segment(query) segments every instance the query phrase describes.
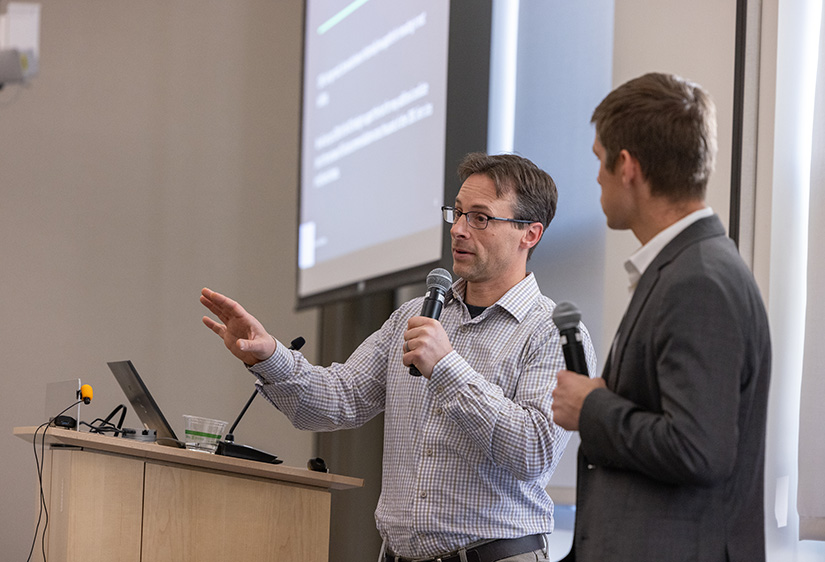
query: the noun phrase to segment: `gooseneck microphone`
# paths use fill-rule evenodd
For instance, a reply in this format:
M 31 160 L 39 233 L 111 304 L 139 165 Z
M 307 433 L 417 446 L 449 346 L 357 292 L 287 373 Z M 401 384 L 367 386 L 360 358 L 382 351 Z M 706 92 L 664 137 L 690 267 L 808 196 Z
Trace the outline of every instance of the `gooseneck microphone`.
M 552 320 L 559 330 L 565 362 L 568 370 L 584 375 L 589 377 L 582 339 L 582 335 L 578 327 L 581 317 L 581 313 L 575 304 L 567 301 L 557 304 L 552 314 Z
M 257 388 L 253 393 L 225 436 L 225 441 L 232 442 L 234 441 L 234 431 L 242 417 L 243 417 L 254 399 L 258 393 Z M 290 344 L 289 350 L 299 350 L 305 343 L 305 338 L 298 336 L 300 337 L 294 339 Z
M 87 405 L 91 402 L 93 395 L 93 388 L 88 384 L 83 384 L 76 393 L 77 402 L 66 408 L 56 416 L 50 419 L 50 423 L 55 426 L 71 429 L 75 429 L 80 421 L 71 416 L 65 415 L 65 412 L 82 402 Z
M 215 452 L 216 454 L 226 456 L 276 464 L 283 462 L 277 459 L 277 456 L 265 452 L 250 446 L 234 443 L 234 431 L 240 421 L 259 392 L 256 388 L 237 417 L 222 441 L 218 441 L 218 446 Z M 305 339 L 300 336 L 292 340 L 288 349 L 297 351 L 306 343 Z
M 452 286 L 452 278 L 449 272 L 442 268 L 434 268 L 428 275 L 426 281 L 427 288 L 420 316 L 431 318 L 438 320 L 442 310 L 447 290 Z M 420 371 L 412 364 L 409 371 L 411 376 L 421 376 Z

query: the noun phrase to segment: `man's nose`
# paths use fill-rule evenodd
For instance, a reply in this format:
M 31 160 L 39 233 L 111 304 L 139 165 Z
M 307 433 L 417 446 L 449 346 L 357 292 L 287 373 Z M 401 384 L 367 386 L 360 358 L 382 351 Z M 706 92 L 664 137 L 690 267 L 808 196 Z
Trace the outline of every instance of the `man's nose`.
M 465 237 L 468 235 L 469 227 L 468 220 L 466 215 L 462 215 L 457 221 L 452 224 L 450 231 L 453 237 Z

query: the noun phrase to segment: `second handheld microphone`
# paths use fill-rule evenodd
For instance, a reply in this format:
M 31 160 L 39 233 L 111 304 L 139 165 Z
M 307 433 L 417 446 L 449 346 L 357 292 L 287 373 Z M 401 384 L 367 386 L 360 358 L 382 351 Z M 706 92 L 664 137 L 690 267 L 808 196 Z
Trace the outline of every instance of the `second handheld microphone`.
M 578 327 L 581 317 L 581 313 L 575 304 L 568 302 L 561 302 L 554 308 L 552 315 L 552 320 L 559 330 L 565 362 L 568 370 L 584 375 L 589 376 L 582 339 L 582 335 Z

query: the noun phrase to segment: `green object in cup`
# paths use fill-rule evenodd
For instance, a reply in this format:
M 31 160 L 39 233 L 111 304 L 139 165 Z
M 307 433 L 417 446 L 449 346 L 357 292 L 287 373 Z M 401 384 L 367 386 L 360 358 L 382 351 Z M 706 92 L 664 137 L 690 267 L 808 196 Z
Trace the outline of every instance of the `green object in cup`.
M 214 453 L 226 427 L 227 423 L 225 421 L 189 415 L 184 415 L 185 425 L 185 440 L 186 448 L 191 450 Z

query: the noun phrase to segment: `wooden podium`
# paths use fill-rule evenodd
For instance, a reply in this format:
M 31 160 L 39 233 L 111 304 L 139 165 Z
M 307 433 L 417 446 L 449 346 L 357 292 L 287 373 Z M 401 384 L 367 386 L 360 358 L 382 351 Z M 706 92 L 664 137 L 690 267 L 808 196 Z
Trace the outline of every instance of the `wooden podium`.
M 49 517 L 45 551 L 49 562 L 140 561 L 150 562 L 221 561 L 328 561 L 331 489 L 350 489 L 364 485 L 361 479 L 214 455 L 115 437 L 50 427 L 47 432 L 42 485 Z M 14 428 L 14 434 L 31 443 L 35 427 Z M 33 559 L 42 560 L 39 537 Z M 41 434 L 37 436 L 39 453 Z

